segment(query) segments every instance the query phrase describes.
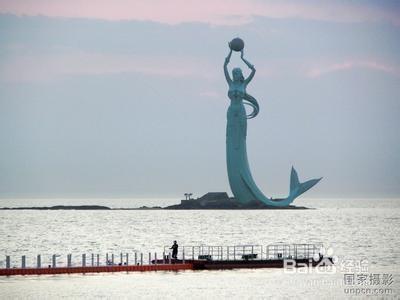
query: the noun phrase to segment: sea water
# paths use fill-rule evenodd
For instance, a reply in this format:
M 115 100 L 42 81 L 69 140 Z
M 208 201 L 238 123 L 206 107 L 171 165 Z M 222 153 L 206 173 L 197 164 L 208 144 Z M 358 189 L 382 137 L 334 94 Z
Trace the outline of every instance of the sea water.
M 18 210 L 0 210 L 0 267 L 5 268 L 5 256 L 10 254 L 12 266 L 20 266 L 22 254 L 27 256 L 27 266 L 35 266 L 37 254 L 41 254 L 43 265 L 51 264 L 52 255 L 57 254 L 57 263 L 65 266 L 67 254 L 73 253 L 73 263 L 78 264 L 82 253 L 99 253 L 103 261 L 106 253 L 114 253 L 117 261 L 121 252 L 126 253 L 143 252 L 162 253 L 164 246 L 171 245 L 173 240 L 177 240 L 179 245 L 204 245 L 225 246 L 249 244 L 266 245 L 279 242 L 290 243 L 323 243 L 331 255 L 339 258 L 334 269 L 301 268 L 296 270 L 274 269 L 244 269 L 238 270 L 120 273 L 26 276 L 0 277 L 0 298 L 52 299 L 57 298 L 146 298 L 150 299 L 205 298 L 289 298 L 293 297 L 310 299 L 339 298 L 376 296 L 390 299 L 400 296 L 400 199 L 323 199 L 299 200 L 295 204 L 316 208 L 307 210 L 129 210 L 95 211 L 60 210 L 56 211 Z M 98 203 L 94 199 L 79 202 L 57 203 L 46 200 L 29 203 L 33 205 L 45 203 L 58 204 L 98 204 L 116 207 L 128 207 L 127 203 L 104 199 Z M 0 206 L 16 206 L 25 202 L 3 202 Z

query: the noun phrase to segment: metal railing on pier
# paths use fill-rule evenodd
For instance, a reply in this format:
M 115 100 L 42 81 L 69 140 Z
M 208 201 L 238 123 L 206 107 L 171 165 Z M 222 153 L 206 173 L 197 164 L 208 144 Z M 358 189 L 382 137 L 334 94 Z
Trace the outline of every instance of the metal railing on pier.
M 135 265 L 139 266 L 144 265 L 151 265 L 155 263 L 154 259 L 157 259 L 157 253 L 153 253 L 149 252 L 144 254 L 140 252 L 126 253 L 120 253 L 116 254 L 112 253 L 106 253 L 103 255 L 92 253 L 89 254 L 85 253 L 80 255 L 76 254 L 59 255 L 55 254 L 51 255 L 42 255 L 40 254 L 31 259 L 29 264 L 26 255 L 21 256 L 20 260 L 14 258 L 12 259 L 10 255 L 7 255 L 4 262 L 0 262 L 0 268 L 46 268 L 69 267 L 89 267 L 112 266 L 120 266 Z
M 322 255 L 323 243 L 318 243 L 316 244 L 278 244 L 270 245 L 266 246 L 266 259 L 305 259 L 314 258 L 317 256 Z
M 323 248 L 323 243 L 309 244 L 286 244 L 280 243 L 278 244 L 268 245 L 264 246 L 260 245 L 244 245 L 222 246 L 210 246 L 206 245 L 194 246 L 185 246 L 179 247 L 178 259 L 187 260 L 251 260 L 296 259 L 306 259 L 315 257 L 321 253 Z M 164 253 L 170 253 L 170 246 L 164 246 Z

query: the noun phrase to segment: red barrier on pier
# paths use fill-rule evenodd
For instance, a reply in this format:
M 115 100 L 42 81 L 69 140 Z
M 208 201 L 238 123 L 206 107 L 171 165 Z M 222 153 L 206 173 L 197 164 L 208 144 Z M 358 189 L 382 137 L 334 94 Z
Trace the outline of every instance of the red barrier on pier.
M 132 272 L 155 271 L 169 271 L 192 270 L 219 270 L 243 268 L 284 268 L 284 259 L 271 259 L 269 260 L 232 260 L 218 261 L 196 260 L 190 260 L 185 263 L 178 260 L 171 264 L 132 265 L 93 266 L 81 267 L 67 267 L 45 268 L 12 268 L 0 269 L 0 276 L 21 275 L 32 275 L 55 274 L 90 273 L 113 272 Z M 292 260 L 295 267 L 303 267 L 307 266 L 311 267 L 322 266 L 328 266 L 334 264 L 332 256 L 315 261 L 308 259 L 298 259 Z
M 18 268 L 0 269 L 0 276 L 23 275 L 34 275 L 57 274 L 87 273 L 120 272 L 125 272 L 136 271 L 140 272 L 147 271 L 170 271 L 189 270 L 193 270 L 193 265 L 189 263 L 181 264 L 166 264 L 148 265 L 144 265 L 102 266 L 71 267 L 42 268 Z

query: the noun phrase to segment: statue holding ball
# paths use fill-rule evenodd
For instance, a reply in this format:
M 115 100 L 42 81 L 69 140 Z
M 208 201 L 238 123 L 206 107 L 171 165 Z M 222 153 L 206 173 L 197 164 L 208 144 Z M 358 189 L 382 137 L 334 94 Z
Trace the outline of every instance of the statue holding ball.
M 228 55 L 225 59 L 224 68 L 225 77 L 229 87 L 228 94 L 230 101 L 230 105 L 227 112 L 226 143 L 226 150 L 228 177 L 232 192 L 236 200 L 243 204 L 247 204 L 252 202 L 261 203 L 267 205 L 280 207 L 289 205 L 299 196 L 319 182 L 322 178 L 309 180 L 305 182 L 300 182 L 296 170 L 292 167 L 290 178 L 290 189 L 288 197 L 279 199 L 274 199 L 263 194 L 256 184 L 252 176 L 248 162 L 246 146 L 247 126 L 247 120 L 256 117 L 259 111 L 259 105 L 256 99 L 247 93 L 246 88 L 254 76 L 256 71 L 254 66 L 244 58 L 244 41 L 238 37 L 228 43 L 230 51 Z M 244 77 L 241 69 L 237 67 L 232 69 L 232 79 L 229 75 L 228 67 L 233 51 L 241 53 L 240 57 L 251 71 L 250 75 L 246 78 Z M 248 114 L 244 105 L 249 105 L 253 110 Z

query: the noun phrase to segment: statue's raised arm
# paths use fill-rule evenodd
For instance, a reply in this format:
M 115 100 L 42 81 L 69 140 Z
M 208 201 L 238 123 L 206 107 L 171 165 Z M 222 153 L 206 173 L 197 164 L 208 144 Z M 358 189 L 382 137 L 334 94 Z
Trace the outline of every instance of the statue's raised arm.
M 225 59 L 224 66 L 224 72 L 226 80 L 228 83 L 229 85 L 232 81 L 232 79 L 230 77 L 227 66 L 229 65 L 227 64 L 229 64 L 232 53 L 232 49 L 230 47 L 230 51 L 228 55 Z M 230 43 L 227 44 L 230 46 Z
M 241 58 L 246 65 L 251 69 L 251 73 L 245 80 L 245 84 L 247 85 L 253 78 L 255 74 L 256 70 L 254 66 L 255 65 L 253 65 L 248 61 L 244 58 L 244 51 L 242 48 L 241 53 Z

